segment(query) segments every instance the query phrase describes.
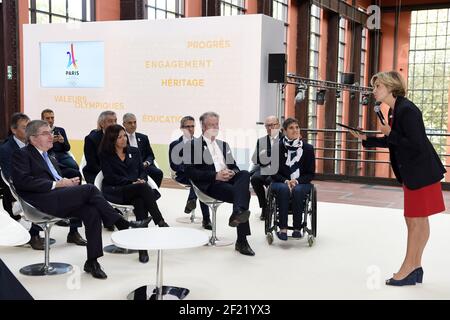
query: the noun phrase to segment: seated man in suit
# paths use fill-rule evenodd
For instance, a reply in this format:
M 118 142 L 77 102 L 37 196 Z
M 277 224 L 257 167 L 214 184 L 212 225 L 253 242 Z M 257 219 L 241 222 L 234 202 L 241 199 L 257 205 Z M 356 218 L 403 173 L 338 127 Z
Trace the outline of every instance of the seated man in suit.
M 84 154 L 86 161 L 86 165 L 83 169 L 83 174 L 87 183 L 93 184 L 97 175 L 101 170 L 99 155 L 99 146 L 101 141 L 103 137 L 104 132 L 108 126 L 112 125 L 117 123 L 117 117 L 115 112 L 111 111 L 104 111 L 100 113 L 97 122 L 97 129 L 91 131 L 89 135 L 85 137 L 84 144 Z
M 184 134 L 180 138 L 172 142 L 169 147 L 169 160 L 171 169 L 176 173 L 175 180 L 182 184 L 190 185 L 189 179 L 186 177 L 185 168 L 183 161 L 183 149 L 186 144 L 190 144 L 193 138 L 195 130 L 195 119 L 190 116 L 184 116 L 180 122 L 180 128 Z M 196 207 L 197 197 L 192 187 L 191 186 L 184 212 L 190 214 Z M 208 206 L 201 202 L 200 205 L 203 217 L 202 225 L 204 229 L 212 230 L 212 228 Z
M 55 117 L 54 116 L 54 112 L 50 109 L 44 109 L 41 113 L 41 120 L 46 121 L 49 125 L 53 133 L 53 148 L 49 150 L 49 154 L 53 153 L 61 168 L 65 167 L 73 169 L 79 171 L 78 165 L 69 153 L 71 147 L 64 128 L 54 126 Z
M 236 164 L 231 152 L 229 145 L 225 142 L 216 139 L 219 129 L 219 115 L 213 112 L 206 112 L 199 118 L 202 125 L 202 136 L 196 139 L 191 142 L 191 150 L 184 150 L 184 161 L 186 174 L 201 191 L 214 198 L 229 203 L 233 203 L 233 211 L 229 219 L 229 226 L 233 227 L 237 227 L 237 241 L 234 248 L 242 254 L 252 256 L 255 254 L 246 239 L 247 235 L 250 235 L 250 228 L 248 220 L 250 215 L 249 206 L 250 197 L 249 186 L 250 175 L 248 171 L 241 171 Z
M 255 166 L 251 173 L 251 184 L 258 198 L 259 205 L 262 210 L 260 218 L 261 220 L 265 219 L 267 208 L 265 190 L 264 186 L 269 186 L 271 181 L 271 173 L 267 171 L 270 164 L 271 150 L 272 146 L 283 136 L 280 132 L 280 124 L 278 118 L 272 115 L 265 119 L 265 127 L 268 135 L 258 139 L 254 153 L 252 157 L 252 161 Z
M 90 184 L 79 185 L 79 178 L 63 179 L 58 171 L 58 165 L 49 157 L 47 152 L 53 146 L 53 138 L 51 130 L 46 121 L 34 120 L 29 123 L 26 128 L 26 137 L 29 145 L 13 153 L 11 176 L 13 183 L 20 197 L 43 212 L 60 218 L 77 217 L 84 222 L 87 241 L 87 260 L 84 266 L 84 271 L 91 273 L 93 277 L 103 279 L 107 277 L 96 259 L 103 256 L 101 226 L 102 221 L 106 226 L 115 225 L 119 230 L 126 229 L 131 226 L 136 227 L 147 226 L 150 220 L 145 220 L 137 222 L 129 222 L 116 212 L 104 198 L 96 187 Z
M 153 179 L 159 188 L 161 185 L 163 177 L 163 172 L 158 168 L 156 166 L 154 162 L 155 161 L 155 157 L 147 135 L 142 134 L 136 132 L 137 124 L 136 116 L 131 113 L 126 113 L 123 117 L 123 125 L 126 130 L 126 132 L 130 146 L 138 148 L 140 152 L 144 167 L 145 172 Z
M 26 146 L 26 138 L 25 129 L 30 120 L 28 116 L 22 113 L 15 113 L 12 115 L 10 128 L 12 133 L 4 144 L 0 146 L 0 165 L 6 179 L 9 180 L 11 175 L 12 156 L 14 152 Z M 81 221 L 72 218 L 70 226 L 70 230 L 67 239 L 67 243 L 74 243 L 82 246 L 86 246 L 86 240 L 84 240 L 78 232 L 78 227 L 81 227 Z M 42 229 L 33 224 L 32 225 L 29 231 L 31 237 L 29 243 L 34 250 L 44 250 L 44 238 L 40 237 L 39 233 Z M 20 216 L 14 216 L 12 210 L 14 199 L 8 187 L 5 191 L 5 195 L 3 199 L 3 206 L 13 219 L 19 220 Z

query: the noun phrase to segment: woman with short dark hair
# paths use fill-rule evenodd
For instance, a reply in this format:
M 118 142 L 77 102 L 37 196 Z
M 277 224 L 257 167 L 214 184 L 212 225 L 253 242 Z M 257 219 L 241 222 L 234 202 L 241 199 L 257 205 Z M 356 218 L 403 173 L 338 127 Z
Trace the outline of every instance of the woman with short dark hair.
M 102 190 L 106 199 L 112 203 L 133 205 L 136 220 L 145 220 L 148 216 L 148 212 L 152 216 L 154 223 L 160 227 L 169 227 L 164 220 L 156 202 L 157 196 L 147 183 L 147 176 L 144 170 L 140 154 L 139 149 L 132 147 L 127 144 L 127 136 L 123 127 L 119 125 L 111 125 L 106 129 L 100 145 L 100 157 L 101 167 L 104 177 Z M 144 263 L 148 262 L 148 254 L 146 250 L 139 250 L 139 260 Z

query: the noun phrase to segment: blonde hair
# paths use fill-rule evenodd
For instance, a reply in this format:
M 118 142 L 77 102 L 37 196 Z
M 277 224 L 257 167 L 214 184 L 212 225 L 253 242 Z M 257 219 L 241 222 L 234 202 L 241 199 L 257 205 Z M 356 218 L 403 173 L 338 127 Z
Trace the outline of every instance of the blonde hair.
M 399 72 L 395 71 L 390 71 L 386 72 L 379 72 L 373 76 L 370 82 L 373 87 L 376 83 L 380 83 L 387 87 L 387 89 L 391 92 L 394 97 L 401 96 L 406 96 L 406 86 L 405 81 L 403 77 Z

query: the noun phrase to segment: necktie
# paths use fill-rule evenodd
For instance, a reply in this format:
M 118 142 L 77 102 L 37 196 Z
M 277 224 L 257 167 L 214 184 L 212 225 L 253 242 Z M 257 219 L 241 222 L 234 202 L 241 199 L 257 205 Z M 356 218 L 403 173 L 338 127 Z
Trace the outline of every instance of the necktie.
M 47 152 L 43 152 L 43 157 L 46 162 L 46 163 L 54 178 L 57 181 L 61 180 L 62 178 L 58 173 L 57 171 L 50 160 Z

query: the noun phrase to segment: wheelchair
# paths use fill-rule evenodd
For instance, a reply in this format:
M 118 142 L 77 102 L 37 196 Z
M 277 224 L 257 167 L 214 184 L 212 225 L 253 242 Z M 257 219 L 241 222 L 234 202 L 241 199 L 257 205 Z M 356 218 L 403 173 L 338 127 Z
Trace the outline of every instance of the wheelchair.
M 314 244 L 317 233 L 317 192 L 315 186 L 312 184 L 311 192 L 304 198 L 304 206 L 301 230 L 304 237 L 307 233 L 307 239 L 309 247 L 310 247 Z M 273 244 L 274 232 L 278 232 L 279 220 L 279 211 L 275 194 L 271 189 L 271 185 L 270 185 L 267 192 L 267 200 L 268 208 L 265 219 L 265 229 L 266 239 L 269 245 Z M 290 199 L 288 215 L 292 216 L 292 199 Z M 293 226 L 288 226 L 288 230 L 294 230 Z

